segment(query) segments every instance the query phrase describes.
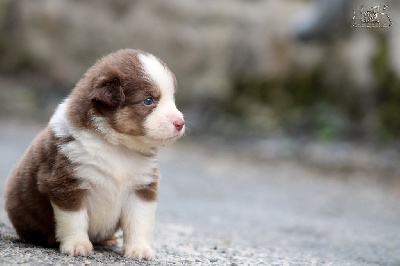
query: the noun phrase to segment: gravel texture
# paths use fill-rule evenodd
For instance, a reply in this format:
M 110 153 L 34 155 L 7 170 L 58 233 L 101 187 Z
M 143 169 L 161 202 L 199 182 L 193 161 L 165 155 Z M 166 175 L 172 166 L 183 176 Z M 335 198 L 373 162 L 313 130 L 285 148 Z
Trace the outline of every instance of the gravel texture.
M 400 259 L 400 211 L 398 207 L 400 199 L 399 179 L 385 178 L 385 174 L 370 173 L 366 171 L 339 172 L 318 170 L 285 160 L 255 160 L 245 151 L 221 145 L 202 145 L 182 142 L 162 150 L 160 160 L 163 175 L 159 205 L 156 220 L 154 244 L 157 253 L 155 261 L 146 262 L 122 258 L 122 245 L 110 248 L 95 247 L 93 255 L 86 257 L 69 257 L 61 254 L 55 249 L 43 248 L 19 241 L 5 214 L 3 197 L 1 197 L 0 220 L 0 265 L 24 264 L 35 265 L 192 265 L 400 265 Z M 0 188 L 4 187 L 6 177 L 33 137 L 37 132 L 37 128 L 0 123 Z

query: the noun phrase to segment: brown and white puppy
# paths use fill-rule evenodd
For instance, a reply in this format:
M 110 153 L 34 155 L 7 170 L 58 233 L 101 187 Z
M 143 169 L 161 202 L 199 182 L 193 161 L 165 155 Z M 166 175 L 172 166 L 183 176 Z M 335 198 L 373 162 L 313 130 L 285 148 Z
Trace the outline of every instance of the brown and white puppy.
M 126 49 L 118 51 L 102 58 L 89 69 L 65 101 L 58 106 L 48 125 L 35 139 L 13 171 L 8 181 L 6 192 L 6 208 L 10 219 L 20 238 L 26 241 L 46 245 L 60 244 L 60 252 L 70 255 L 87 255 L 92 253 L 92 243 L 115 243 L 114 234 L 120 227 L 123 231 L 124 256 L 149 260 L 155 258 L 151 243 L 160 175 L 158 170 L 157 147 L 172 143 L 184 134 L 185 124 L 182 113 L 175 107 L 174 96 L 177 86 L 174 75 L 160 59 L 143 51 Z

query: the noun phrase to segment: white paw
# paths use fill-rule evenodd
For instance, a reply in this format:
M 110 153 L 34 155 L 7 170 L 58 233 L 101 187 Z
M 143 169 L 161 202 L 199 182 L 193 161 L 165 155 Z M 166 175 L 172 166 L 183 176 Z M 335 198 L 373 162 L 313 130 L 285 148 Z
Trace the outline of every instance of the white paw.
M 140 260 L 153 260 L 155 257 L 155 253 L 153 249 L 149 246 L 145 245 L 129 245 L 124 248 L 124 257 L 130 258 L 134 258 Z
M 78 255 L 86 256 L 91 254 L 93 248 L 92 243 L 88 240 L 84 239 L 84 240 L 79 239 L 77 240 L 71 240 L 64 242 L 60 244 L 60 252 L 71 256 L 80 256 Z

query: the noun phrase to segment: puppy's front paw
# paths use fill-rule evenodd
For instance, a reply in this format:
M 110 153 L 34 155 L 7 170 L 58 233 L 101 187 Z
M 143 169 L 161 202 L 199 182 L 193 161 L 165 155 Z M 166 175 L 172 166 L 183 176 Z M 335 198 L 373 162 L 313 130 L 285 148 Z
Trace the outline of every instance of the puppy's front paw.
M 83 239 L 84 240 L 80 239 L 76 240 L 70 240 L 60 244 L 60 251 L 65 254 L 72 256 L 80 256 L 78 255 L 86 256 L 90 255 L 92 252 L 93 247 L 91 242 L 89 240 Z
M 155 253 L 153 249 L 149 246 L 145 245 L 129 245 L 124 248 L 124 257 L 130 258 L 134 258 L 140 260 L 153 260 L 155 257 Z

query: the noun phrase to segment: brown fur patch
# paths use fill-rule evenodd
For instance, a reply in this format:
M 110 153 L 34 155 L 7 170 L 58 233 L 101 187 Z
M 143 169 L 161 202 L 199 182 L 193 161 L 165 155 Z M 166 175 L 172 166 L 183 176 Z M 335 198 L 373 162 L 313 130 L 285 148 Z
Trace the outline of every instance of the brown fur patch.
M 159 181 L 161 177 L 161 175 L 157 168 L 154 171 L 154 179 L 155 181 L 146 186 L 135 191 L 136 195 L 142 199 L 142 200 L 149 201 L 156 201 L 158 198 Z
M 109 107 L 115 108 L 121 106 L 125 100 L 125 96 L 123 90 L 120 79 L 122 78 L 116 73 L 108 73 L 108 75 L 101 80 L 98 85 L 95 85 L 95 88 L 89 96 L 92 102 L 96 104 L 103 104 Z
M 54 215 L 50 200 L 61 207 L 67 210 L 75 210 L 79 208 L 85 191 L 79 189 L 80 183 L 70 174 L 71 163 L 57 151 L 57 143 L 70 141 L 68 139 L 64 140 L 57 140 L 50 128 L 45 128 L 35 139 L 17 166 L 16 166 L 8 180 L 6 191 L 6 208 L 10 219 L 21 239 L 31 242 L 43 245 L 51 245 L 55 244 L 55 232 Z

